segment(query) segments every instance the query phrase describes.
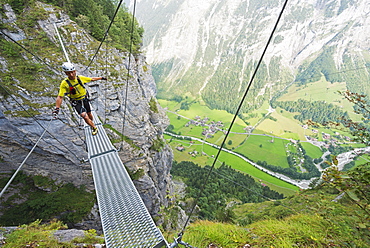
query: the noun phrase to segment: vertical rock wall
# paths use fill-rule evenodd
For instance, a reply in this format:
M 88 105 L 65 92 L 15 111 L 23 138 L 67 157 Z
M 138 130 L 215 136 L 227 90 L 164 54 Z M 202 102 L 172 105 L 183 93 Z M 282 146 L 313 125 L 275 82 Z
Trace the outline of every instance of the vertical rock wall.
M 142 55 L 134 56 L 104 45 L 91 67 L 86 68 L 87 61 L 91 59 L 96 51 L 98 42 L 94 41 L 84 30 L 79 27 L 63 13 L 51 6 L 40 3 L 40 7 L 45 8 L 49 13 L 49 17 L 45 20 L 40 20 L 37 27 L 44 30 L 47 36 L 56 46 L 60 46 L 52 23 L 56 23 L 68 49 L 73 55 L 74 61 L 78 74 L 88 76 L 107 76 L 108 82 L 102 81 L 91 82 L 88 87 L 92 99 L 91 104 L 103 123 L 111 127 L 105 129 L 111 138 L 117 141 L 114 145 L 119 149 L 119 155 L 127 169 L 135 178 L 134 182 L 148 209 L 152 216 L 157 216 L 161 205 L 167 205 L 166 194 L 169 190 L 171 178 L 169 173 L 173 157 L 171 149 L 163 140 L 163 130 L 169 125 L 169 121 L 164 111 L 156 102 L 156 86 L 149 66 Z M 77 186 L 85 184 L 90 191 L 94 189 L 93 181 L 90 164 L 82 161 L 87 158 L 82 122 L 71 109 L 65 99 L 58 120 L 53 120 L 48 131 L 22 169 L 28 174 L 47 176 L 59 183 L 72 183 Z M 0 94 L 0 165 L 0 173 L 9 172 L 16 169 L 44 130 L 41 126 L 46 127 L 49 123 L 51 116 L 51 108 L 54 104 L 60 81 L 66 76 L 61 72 L 56 75 L 54 71 L 53 80 L 46 82 L 50 87 L 45 88 L 45 92 L 53 92 L 54 97 L 48 97 L 41 94 L 35 94 L 19 87 L 19 91 L 13 93 L 23 96 L 14 98 Z M 12 30 L 1 30 L 20 42 L 28 36 L 15 24 L 16 16 L 8 4 L 2 23 L 10 22 L 12 17 Z M 44 106 L 37 109 L 39 113 L 32 117 L 21 117 L 13 114 L 23 109 L 32 109 L 26 105 L 28 100 L 34 103 L 39 103 Z M 47 62 L 58 69 L 64 60 L 62 53 L 54 55 L 55 60 Z M 4 74 L 9 72 L 9 65 L 6 59 L 0 56 L 1 64 L 0 69 Z M 96 223 L 96 211 L 92 209 L 92 213 L 85 227 L 89 228 L 88 223 Z M 117 131 L 123 133 L 126 140 L 122 140 Z M 5 197 L 9 197 L 12 193 L 11 188 Z M 15 85 L 18 80 L 14 78 Z

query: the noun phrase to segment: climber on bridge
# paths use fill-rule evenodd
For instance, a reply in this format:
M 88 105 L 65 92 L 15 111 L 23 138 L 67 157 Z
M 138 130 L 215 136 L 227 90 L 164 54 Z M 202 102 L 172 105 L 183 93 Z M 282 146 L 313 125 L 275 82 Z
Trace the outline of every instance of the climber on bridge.
M 88 94 L 84 84 L 92 81 L 103 80 L 107 80 L 107 77 L 86 77 L 81 75 L 77 76 L 76 71 L 73 64 L 69 62 L 65 62 L 62 66 L 63 70 L 67 76 L 60 84 L 59 92 L 56 101 L 55 108 L 52 113 L 56 116 L 59 112 L 59 110 L 65 95 L 69 95 L 70 101 L 72 105 L 76 110 L 77 112 L 92 129 L 92 134 L 95 135 L 97 134 L 98 130 L 93 121 L 93 116 L 91 112 L 91 107 L 89 103 Z

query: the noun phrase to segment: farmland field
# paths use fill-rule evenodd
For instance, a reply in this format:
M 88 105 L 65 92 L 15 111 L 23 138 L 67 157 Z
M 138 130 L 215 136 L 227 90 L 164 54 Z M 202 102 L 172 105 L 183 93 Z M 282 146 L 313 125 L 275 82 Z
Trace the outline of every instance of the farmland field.
M 214 157 L 217 153 L 218 149 L 212 147 L 206 144 L 193 140 L 191 144 L 189 140 L 179 140 L 168 135 L 165 135 L 166 140 L 171 146 L 173 150 L 176 161 L 191 161 L 201 166 L 210 165 L 214 164 Z M 294 193 L 294 191 L 298 190 L 298 187 L 281 180 L 261 171 L 242 159 L 234 155 L 230 154 L 226 152 L 221 152 L 219 159 L 215 163 L 215 167 L 219 167 L 223 162 L 228 165 L 237 170 L 248 174 L 257 180 L 267 185 L 271 188 L 277 191 L 286 195 L 290 195 Z M 176 148 L 181 146 L 186 149 L 182 151 L 178 151 Z M 188 152 L 194 154 L 194 151 L 197 151 L 197 155 L 192 155 Z

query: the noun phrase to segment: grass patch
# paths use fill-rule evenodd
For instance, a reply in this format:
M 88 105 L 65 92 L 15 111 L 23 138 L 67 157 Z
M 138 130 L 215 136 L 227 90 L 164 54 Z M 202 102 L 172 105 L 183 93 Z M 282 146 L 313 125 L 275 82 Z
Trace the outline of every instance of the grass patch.
M 171 111 L 175 111 L 179 109 L 180 109 L 181 104 L 179 102 L 166 100 L 162 99 L 158 99 L 158 102 L 161 106 L 162 107 L 167 109 Z
M 354 238 L 351 226 L 348 222 L 340 224 L 336 222 L 332 222 L 323 216 L 315 214 L 299 214 L 287 218 L 283 220 L 266 220 L 251 224 L 252 234 L 255 238 L 253 244 L 258 245 L 252 247 L 292 247 L 296 246 L 301 247 L 365 247 L 369 244 L 364 240 Z M 350 243 L 353 246 L 349 246 Z
M 153 140 L 153 143 L 151 147 L 149 148 L 151 149 L 158 152 L 165 146 L 165 141 L 160 138 L 162 137 L 158 136 L 157 137 L 157 138 Z
M 17 117 L 33 117 L 37 115 L 42 114 L 38 111 L 33 109 L 29 109 L 26 111 L 27 110 L 14 111 L 10 112 L 12 116 Z
M 6 243 L 3 248 L 38 247 L 38 246 L 43 247 L 62 247 L 62 244 L 66 248 L 72 248 L 75 247 L 71 244 L 63 244 L 57 240 L 57 239 L 52 236 L 53 232 L 60 229 L 66 229 L 67 227 L 60 222 L 56 222 L 49 224 L 40 224 L 42 221 L 38 220 L 28 225 L 23 225 L 8 235 L 7 236 Z
M 145 174 L 144 170 L 141 168 L 139 168 L 139 169 L 135 171 L 130 171 L 125 165 L 126 171 L 127 171 L 129 175 L 132 180 L 137 180 L 144 176 Z
M 182 240 L 196 247 L 208 247 L 212 244 L 225 248 L 246 247 L 247 243 L 251 247 L 261 248 L 264 247 L 355 247 L 367 247 L 366 240 L 357 239 L 352 234 L 349 223 L 343 223 L 341 227 L 321 216 L 316 214 L 298 214 L 286 218 L 282 220 L 274 219 L 274 218 L 257 222 L 244 227 L 225 223 L 221 223 L 206 221 L 198 221 L 190 225 L 184 235 Z M 169 240 L 173 237 L 166 237 Z M 167 233 L 166 236 L 171 236 Z
M 56 237 L 53 236 L 53 233 L 58 230 L 68 229 L 61 221 L 54 220 L 48 223 L 41 224 L 41 220 L 37 220 L 29 225 L 23 225 L 19 227 L 15 230 L 6 236 L 5 244 L 1 247 L 8 248 L 35 247 L 72 248 L 76 247 L 75 243 L 84 243 L 84 247 L 92 247 L 93 244 L 104 244 L 104 238 L 97 235 L 96 230 L 92 230 L 84 231 L 85 237 L 76 238 L 70 242 L 59 242 Z
M 311 144 L 312 143 L 305 142 L 301 142 L 302 147 L 305 149 L 307 155 L 314 159 L 316 158 L 320 158 L 323 154 L 322 150 L 318 147 Z
M 114 128 L 109 124 L 103 124 L 103 127 L 107 128 L 111 130 L 118 135 L 122 139 L 115 139 L 117 140 L 112 139 L 111 142 L 114 143 L 118 143 L 122 141 L 123 140 L 131 146 L 132 148 L 140 150 L 140 147 L 139 147 L 135 144 L 134 143 L 130 138 L 124 135 Z
M 290 138 L 298 140 L 305 140 L 305 131 L 303 128 L 301 123 L 293 118 L 294 114 L 288 112 L 279 108 L 270 115 L 274 120 L 269 119 L 267 118 L 260 122 L 256 129 L 260 130 L 264 132 L 272 135 L 290 139 Z
M 280 166 L 285 168 L 289 167 L 287 160 L 286 145 L 289 141 L 283 139 L 275 138 L 264 136 L 250 135 L 246 141 L 239 147 L 234 150 L 239 153 L 244 155 L 253 161 L 257 162 L 258 161 L 265 161 L 269 164 Z
M 167 116 L 169 117 L 171 125 L 175 126 L 173 132 L 180 134 L 186 135 L 187 132 L 183 130 L 185 126 L 189 121 L 188 119 L 178 116 L 177 115 L 170 112 L 167 112 Z
M 212 222 L 208 221 L 197 221 L 189 226 L 186 231 L 183 238 L 184 241 L 195 247 L 207 247 L 211 244 L 217 245 L 219 247 L 229 248 L 242 247 L 249 236 L 247 229 L 242 227 L 230 224 Z M 174 238 L 167 234 L 167 241 Z
M 325 101 L 333 103 L 341 107 L 346 102 L 341 95 L 336 92 L 346 90 L 346 82 L 334 83 L 327 82 L 323 76 L 319 81 L 314 82 L 299 86 L 296 84 L 289 87 L 287 93 L 282 96 L 277 100 L 282 101 L 295 101 L 300 98 L 311 101 Z M 350 104 L 346 105 L 350 107 Z
M 151 112 L 152 110 L 154 113 L 158 113 L 159 112 L 158 109 L 156 100 L 153 98 L 151 98 L 149 104 Z
M 73 239 L 72 242 L 73 243 L 79 243 L 79 244 L 83 243 L 84 245 L 89 244 L 101 244 L 105 243 L 104 237 L 100 236 L 98 236 L 96 230 L 92 229 L 89 230 L 85 231 L 84 232 L 84 237 L 78 237 Z M 90 247 L 90 245 L 87 246 Z

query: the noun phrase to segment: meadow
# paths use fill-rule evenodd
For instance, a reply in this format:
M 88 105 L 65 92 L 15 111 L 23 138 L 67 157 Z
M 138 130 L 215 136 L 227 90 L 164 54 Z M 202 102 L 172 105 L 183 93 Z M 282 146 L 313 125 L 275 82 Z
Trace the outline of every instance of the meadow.
M 289 142 L 289 141 L 282 139 L 263 136 L 249 135 L 244 144 L 235 149 L 235 152 L 242 154 L 247 157 L 253 161 L 257 162 L 258 160 L 265 161 L 269 164 L 271 164 L 287 168 L 289 166 L 287 162 L 286 146 Z
M 342 92 L 346 90 L 346 83 L 342 82 L 332 83 L 328 82 L 322 77 L 319 81 L 307 84 L 303 86 L 292 85 L 288 90 L 287 94 L 285 94 L 278 99 L 280 101 L 295 101 L 300 98 L 311 101 L 324 101 L 338 106 L 349 113 L 350 117 L 354 120 L 360 120 L 360 116 L 353 113 L 353 104 L 346 100 L 340 95 L 338 91 Z

